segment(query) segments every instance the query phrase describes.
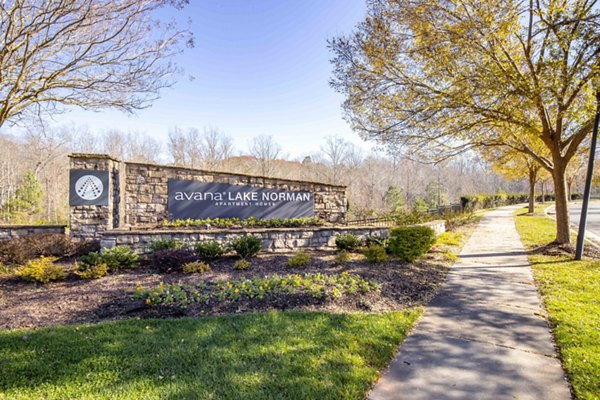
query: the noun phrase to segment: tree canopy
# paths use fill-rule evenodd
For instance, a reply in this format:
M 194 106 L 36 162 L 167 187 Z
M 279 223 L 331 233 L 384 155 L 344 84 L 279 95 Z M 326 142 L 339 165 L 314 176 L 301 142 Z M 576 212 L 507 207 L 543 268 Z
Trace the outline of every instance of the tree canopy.
M 36 116 L 48 111 L 56 112 L 61 110 L 61 106 L 77 106 L 88 109 L 117 108 L 128 112 L 147 107 L 158 97 L 160 89 L 173 84 L 173 74 L 179 71 L 170 59 L 181 50 L 184 44 L 191 44 L 192 39 L 188 32 L 171 23 L 162 23 L 156 17 L 155 10 L 166 5 L 181 7 L 188 1 L 184 0 L 10 0 L 0 2 L 0 127 L 7 121 L 16 122 L 31 114 Z
M 339 37 L 329 41 L 334 55 L 334 76 L 331 85 L 345 96 L 344 109 L 347 120 L 362 137 L 387 145 L 403 147 L 416 157 L 438 160 L 455 155 L 468 149 L 490 146 L 506 146 L 530 156 L 553 175 L 557 200 L 557 242 L 570 241 L 565 179 L 566 166 L 593 128 L 595 83 L 600 75 L 600 17 L 597 1 L 569 0 L 373 0 L 368 2 L 368 15 L 352 35 Z

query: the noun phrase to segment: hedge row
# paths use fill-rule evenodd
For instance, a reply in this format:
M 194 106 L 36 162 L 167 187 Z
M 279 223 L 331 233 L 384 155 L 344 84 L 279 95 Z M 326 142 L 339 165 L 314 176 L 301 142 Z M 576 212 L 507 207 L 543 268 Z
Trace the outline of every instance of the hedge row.
M 461 204 L 464 211 L 472 211 L 484 209 L 529 202 L 529 194 L 478 194 L 480 195 L 462 196 L 461 199 Z M 544 194 L 544 201 L 555 201 L 555 194 Z M 576 193 L 571 194 L 571 200 L 577 200 L 581 199 L 581 195 Z M 535 199 L 536 202 L 542 202 L 542 195 L 537 195 Z

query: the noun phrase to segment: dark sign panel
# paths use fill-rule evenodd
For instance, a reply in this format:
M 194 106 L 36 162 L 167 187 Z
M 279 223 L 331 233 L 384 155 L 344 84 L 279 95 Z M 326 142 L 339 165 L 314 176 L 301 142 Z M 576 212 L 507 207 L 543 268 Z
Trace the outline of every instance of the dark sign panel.
M 70 200 L 69 202 L 71 206 L 84 205 L 108 205 L 109 181 L 109 176 L 107 171 L 88 170 L 76 170 L 74 169 L 70 171 Z
M 313 193 L 272 189 L 266 189 L 249 186 L 233 185 L 222 183 L 205 183 L 193 181 L 169 179 L 168 184 L 168 211 L 170 220 L 178 219 L 235 218 L 246 219 L 250 217 L 267 219 L 272 218 L 282 219 L 286 218 L 309 217 L 314 217 L 314 198 Z

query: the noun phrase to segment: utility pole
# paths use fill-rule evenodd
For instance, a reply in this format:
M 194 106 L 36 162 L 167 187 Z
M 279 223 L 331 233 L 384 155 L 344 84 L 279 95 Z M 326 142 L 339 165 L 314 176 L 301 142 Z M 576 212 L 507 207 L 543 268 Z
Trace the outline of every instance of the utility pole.
M 581 260 L 583 252 L 583 249 L 589 202 L 591 191 L 591 185 L 593 173 L 595 153 L 596 149 L 598 132 L 598 128 L 600 117 L 600 90 L 596 94 L 596 113 L 592 137 L 588 167 L 583 198 L 583 201 L 576 246 L 576 251 L 575 260 Z

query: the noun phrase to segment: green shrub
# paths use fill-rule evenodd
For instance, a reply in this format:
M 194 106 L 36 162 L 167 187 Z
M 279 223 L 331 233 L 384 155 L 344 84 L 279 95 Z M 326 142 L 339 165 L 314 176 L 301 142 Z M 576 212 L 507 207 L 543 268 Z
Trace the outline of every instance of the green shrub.
M 390 229 L 390 251 L 395 255 L 405 261 L 412 262 L 421 255 L 427 253 L 435 241 L 435 232 L 430 227 L 422 226 L 411 226 L 407 227 L 401 227 Z
M 208 240 L 198 243 L 196 247 L 196 253 L 198 254 L 199 258 L 205 261 L 213 261 L 224 255 L 226 248 L 218 242 L 214 240 Z
M 246 270 L 250 268 L 251 267 L 251 263 L 245 259 L 240 259 L 235 262 L 234 267 L 235 270 Z
M 243 259 L 255 256 L 261 250 L 262 246 L 262 241 L 259 237 L 251 235 L 247 235 L 245 236 L 241 236 L 235 239 L 231 244 L 232 249 Z
M 461 197 L 461 205 L 464 211 L 473 211 L 481 209 L 493 208 L 501 206 L 528 202 L 528 194 L 514 194 L 498 193 L 496 194 L 481 194 Z
M 78 259 L 78 268 L 80 272 L 84 272 L 90 269 L 96 268 L 99 264 L 106 264 L 109 272 L 114 272 L 121 269 L 130 268 L 137 266 L 139 262 L 139 256 L 132 251 L 128 246 L 117 246 L 111 249 L 108 249 L 101 253 L 95 252 L 91 252 L 83 256 Z
M 100 263 L 98 264 L 92 265 L 87 268 L 83 269 L 79 269 L 77 273 L 78 276 L 84 279 L 98 279 L 108 275 L 109 269 L 108 265 L 105 263 Z
M 100 253 L 102 262 L 107 264 L 110 273 L 120 269 L 133 268 L 139 264 L 139 256 L 132 251 L 129 247 L 125 246 L 118 246 L 108 249 Z
M 336 265 L 344 266 L 350 259 L 351 258 L 349 252 L 345 250 L 338 251 L 335 257 L 335 261 Z
M 373 264 L 378 263 L 384 262 L 388 259 L 386 249 L 383 245 L 372 244 L 372 245 L 366 247 L 363 251 L 363 253 L 369 263 Z
M 197 261 L 197 255 L 192 249 L 164 249 L 153 253 L 151 257 L 153 266 L 160 272 L 165 273 L 173 272 L 182 270 L 185 264 Z
M 150 250 L 152 253 L 158 251 L 168 249 L 178 249 L 183 248 L 185 247 L 184 243 L 175 241 L 173 240 L 166 240 L 160 239 L 153 241 L 150 245 Z
M 289 258 L 287 263 L 289 267 L 301 267 L 306 266 L 310 262 L 311 258 L 310 254 L 305 251 L 301 250 L 300 250 L 296 252 L 295 251 L 294 255 Z
M 358 250 L 361 246 L 361 240 L 356 235 L 349 233 L 344 234 L 340 234 L 336 236 L 335 241 L 336 248 L 339 250 L 345 250 L 351 252 Z
M 25 280 L 46 283 L 53 281 L 61 280 L 65 278 L 67 274 L 62 268 L 53 263 L 58 259 L 55 257 L 48 257 L 42 256 L 38 259 L 28 261 L 24 266 L 23 266 L 16 271 L 16 275 Z
M 189 262 L 183 265 L 183 272 L 186 273 L 201 273 L 205 272 L 210 271 L 210 267 L 208 263 L 197 261 L 192 261 L 194 262 Z
M 77 265 L 79 272 L 83 272 L 93 268 L 101 264 L 105 264 L 100 253 L 98 252 L 92 252 L 80 257 L 77 261 Z

